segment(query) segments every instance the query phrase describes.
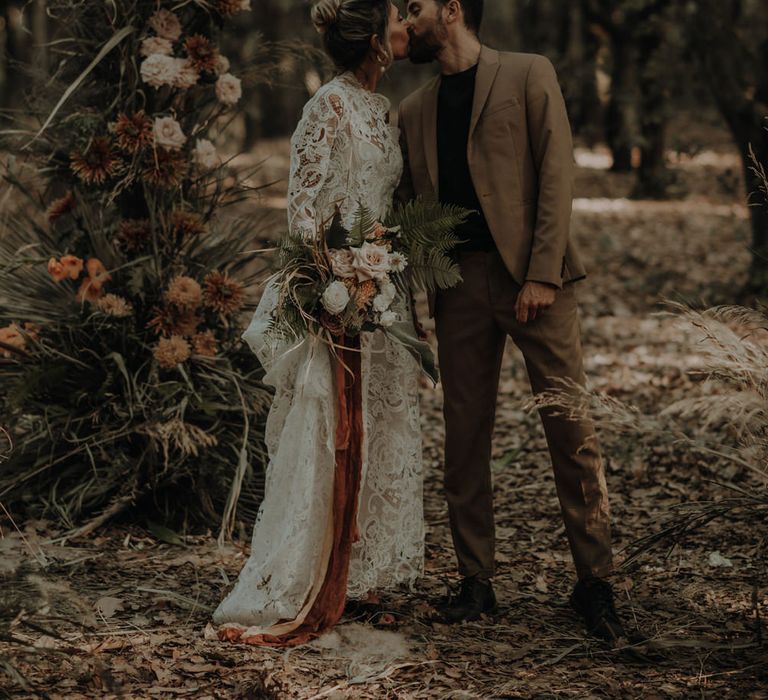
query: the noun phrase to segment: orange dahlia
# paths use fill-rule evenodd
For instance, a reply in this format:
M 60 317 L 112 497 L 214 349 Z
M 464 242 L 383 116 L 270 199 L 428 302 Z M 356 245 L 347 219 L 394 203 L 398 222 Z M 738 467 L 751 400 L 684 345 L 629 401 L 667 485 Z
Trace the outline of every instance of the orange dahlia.
M 201 35 L 197 34 L 188 37 L 184 43 L 190 64 L 197 70 L 213 73 L 217 64 L 219 53 L 217 48 L 213 45 L 209 39 Z
M 151 311 L 153 315 L 147 323 L 146 327 L 154 331 L 157 335 L 164 336 L 170 336 L 176 324 L 176 319 L 173 310 L 168 307 L 164 307 L 154 306 Z
M 194 213 L 177 210 L 172 213 L 171 220 L 171 226 L 175 232 L 186 238 L 189 237 L 204 235 L 208 230 L 206 225 L 198 215 Z
M 119 114 L 115 122 L 111 123 L 111 129 L 115 135 L 118 147 L 127 153 L 134 154 L 142 148 L 151 146 L 153 142 L 153 122 L 146 116 L 145 111 L 141 110 L 131 115 L 124 113 Z
M 105 137 L 95 137 L 88 148 L 83 152 L 74 152 L 70 154 L 70 168 L 84 183 L 101 185 L 114 175 L 117 170 L 119 162 L 113 150 L 111 140 Z
M 199 283 L 191 277 L 178 275 L 170 283 L 165 295 L 167 301 L 181 308 L 195 308 L 199 306 L 202 301 L 202 289 Z
M 142 170 L 142 175 L 148 184 L 160 187 L 164 189 L 170 189 L 178 186 L 186 174 L 188 166 L 187 161 L 182 151 L 171 151 L 160 147 L 149 151 Z
M 192 340 L 193 347 L 196 354 L 207 357 L 215 357 L 218 349 L 216 337 L 210 329 L 202 332 L 195 334 Z
M 168 338 L 161 338 L 153 351 L 153 355 L 160 366 L 165 369 L 171 369 L 188 359 L 191 353 L 189 343 L 183 338 L 175 335 Z
M 375 281 L 371 280 L 366 280 L 359 284 L 355 299 L 356 304 L 359 310 L 366 308 L 372 301 L 378 291 Z
M 207 275 L 204 281 L 205 285 L 203 293 L 203 298 L 205 305 L 223 314 L 230 314 L 235 312 L 243 305 L 245 295 L 243 285 L 232 279 L 228 275 L 215 271 Z
M 151 229 L 149 220 L 145 219 L 128 219 L 121 222 L 118 227 L 117 240 L 118 246 L 124 251 L 129 252 L 142 250 L 151 236 Z
M 232 16 L 244 10 L 250 9 L 250 0 L 216 0 L 216 7 L 220 14 L 224 16 Z

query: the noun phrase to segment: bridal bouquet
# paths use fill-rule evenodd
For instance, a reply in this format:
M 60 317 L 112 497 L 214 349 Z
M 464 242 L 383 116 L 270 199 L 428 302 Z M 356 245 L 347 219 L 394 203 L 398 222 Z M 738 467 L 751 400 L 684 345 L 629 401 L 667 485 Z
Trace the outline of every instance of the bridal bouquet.
M 299 338 L 312 334 L 326 339 L 333 348 L 340 337 L 355 337 L 362 331 L 383 330 L 418 356 L 429 375 L 435 378 L 434 363 L 428 345 L 418 340 L 410 315 L 411 289 L 437 290 L 452 287 L 461 281 L 458 267 L 448 254 L 460 242 L 453 231 L 471 213 L 458 207 L 443 205 L 435 200 L 420 198 L 393 212 L 385 221 L 378 221 L 363 205 L 359 205 L 351 231 L 343 227 L 338 209 L 332 220 L 321 223 L 317 236 L 312 241 L 290 236 L 285 237 L 281 247 L 280 268 L 276 276 L 278 302 L 273 312 L 271 332 L 282 337 Z

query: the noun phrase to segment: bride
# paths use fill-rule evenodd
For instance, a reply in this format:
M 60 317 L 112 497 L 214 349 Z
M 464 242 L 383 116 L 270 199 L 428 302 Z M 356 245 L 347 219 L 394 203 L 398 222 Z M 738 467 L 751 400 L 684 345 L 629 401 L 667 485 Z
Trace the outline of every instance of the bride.
M 265 494 L 254 528 L 250 555 L 234 587 L 213 613 L 220 639 L 258 644 L 285 645 L 301 643 L 323 632 L 323 626 L 312 622 L 311 610 L 328 568 L 328 524 L 332 517 L 336 421 L 330 349 L 311 335 L 295 344 L 275 343 L 266 332 L 276 301 L 276 286 L 269 283 L 245 336 L 266 370 L 265 381 L 276 389 L 265 436 L 270 457 Z M 291 167 L 288 197 L 289 229 L 307 239 L 318 235 L 318 224 L 329 219 L 338 205 L 345 225 L 351 227 L 358 204 L 363 203 L 381 220 L 388 214 L 403 165 L 396 128 L 389 125 L 389 102 L 374 91 L 380 78 L 393 61 L 407 57 L 408 35 L 404 20 L 391 0 L 318 0 L 312 10 L 312 19 L 340 73 L 310 99 L 291 141 Z M 423 570 L 422 476 L 418 394 L 420 365 L 404 347 L 379 330 L 361 334 L 362 415 L 363 426 L 361 476 L 357 509 L 357 538 L 351 549 L 346 580 L 346 597 L 358 600 L 375 600 L 376 592 L 403 584 L 412 585 Z M 397 301 L 401 324 L 412 318 L 407 300 Z

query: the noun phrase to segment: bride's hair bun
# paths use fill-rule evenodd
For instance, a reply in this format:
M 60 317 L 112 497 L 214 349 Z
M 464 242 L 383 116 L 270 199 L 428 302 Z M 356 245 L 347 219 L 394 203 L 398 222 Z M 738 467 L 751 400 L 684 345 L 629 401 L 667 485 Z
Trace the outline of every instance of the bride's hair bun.
M 314 25 L 318 32 L 325 34 L 331 26 L 335 24 L 338 20 L 340 10 L 345 0 L 317 0 L 311 10 L 311 18 Z
M 377 35 L 382 41 L 386 34 L 391 0 L 316 0 L 311 10 L 311 19 L 315 27 L 322 34 L 324 47 L 336 66 L 342 70 L 354 70 L 362 64 L 370 53 L 372 36 Z

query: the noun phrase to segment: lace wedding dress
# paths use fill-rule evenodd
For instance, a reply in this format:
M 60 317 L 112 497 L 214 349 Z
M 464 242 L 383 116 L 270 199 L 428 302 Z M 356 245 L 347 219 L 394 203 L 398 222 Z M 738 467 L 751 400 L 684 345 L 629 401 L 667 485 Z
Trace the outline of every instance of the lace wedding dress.
M 214 612 L 214 623 L 248 627 L 248 634 L 297 616 L 321 574 L 331 508 L 335 458 L 335 410 L 332 365 L 328 346 L 310 337 L 291 345 L 275 342 L 265 334 L 276 299 L 276 286 L 268 283 L 252 322 L 244 335 L 266 369 L 265 382 L 275 387 L 275 398 L 267 421 L 266 441 L 270 457 L 264 498 L 254 528 L 250 555 L 234 587 Z M 363 598 L 368 591 L 386 589 L 402 583 L 411 585 L 423 570 L 424 528 L 422 498 L 421 447 L 418 395 L 419 363 L 405 348 L 380 331 L 362 333 L 362 404 L 364 429 L 362 475 L 358 515 L 360 538 L 353 546 L 347 589 L 348 598 Z M 343 73 L 321 88 L 308 103 L 291 141 L 291 167 L 288 198 L 289 228 L 307 238 L 317 235 L 317 224 L 332 216 L 337 205 L 348 227 L 360 202 L 381 219 L 388 213 L 403 166 L 396 130 L 388 124 L 389 103 L 385 98 L 363 88 L 352 73 Z M 411 322 L 405 301 L 398 304 L 402 324 Z

